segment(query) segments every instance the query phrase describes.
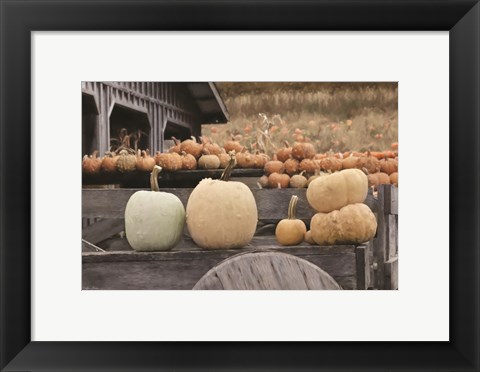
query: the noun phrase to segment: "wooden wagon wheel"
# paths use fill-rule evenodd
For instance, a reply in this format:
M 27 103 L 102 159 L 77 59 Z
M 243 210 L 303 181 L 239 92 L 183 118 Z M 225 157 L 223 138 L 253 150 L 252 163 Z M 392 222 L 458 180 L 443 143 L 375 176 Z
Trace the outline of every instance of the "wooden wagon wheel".
M 340 285 L 327 273 L 312 263 L 289 254 L 269 251 L 255 251 L 238 254 L 223 261 L 207 272 L 196 284 L 193 289 L 198 290 L 276 290 L 282 289 L 289 290 L 341 290 Z

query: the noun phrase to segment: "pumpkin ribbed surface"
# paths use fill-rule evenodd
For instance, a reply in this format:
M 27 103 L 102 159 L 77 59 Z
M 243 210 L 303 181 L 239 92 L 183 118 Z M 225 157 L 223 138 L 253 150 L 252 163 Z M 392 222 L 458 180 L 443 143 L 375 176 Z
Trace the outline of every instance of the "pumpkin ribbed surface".
M 135 193 L 131 196 L 126 206 L 125 213 L 125 230 L 127 239 L 132 248 L 139 251 L 162 251 L 171 249 L 179 242 L 183 229 L 185 218 L 185 211 L 182 203 L 178 197 L 172 194 L 164 192 L 155 192 L 142 190 Z
M 375 216 L 368 206 L 361 203 L 347 205 L 339 210 L 335 210 L 329 213 L 318 213 L 313 216 L 311 222 L 311 235 L 314 241 L 319 245 L 352 244 L 359 244 L 370 240 L 374 237 L 377 227 L 377 222 Z
M 251 241 L 256 230 L 258 215 L 255 199 L 250 189 L 241 182 L 214 180 L 208 178 L 202 180 L 191 193 L 186 208 L 186 219 L 189 233 L 196 244 L 205 249 L 227 249 L 243 247 Z
M 306 195 L 309 203 L 315 210 L 326 213 L 339 209 L 349 204 L 358 203 L 362 203 L 366 198 L 368 191 L 368 180 L 366 175 L 361 171 L 357 169 L 347 169 L 322 177 L 317 177 L 309 184 Z

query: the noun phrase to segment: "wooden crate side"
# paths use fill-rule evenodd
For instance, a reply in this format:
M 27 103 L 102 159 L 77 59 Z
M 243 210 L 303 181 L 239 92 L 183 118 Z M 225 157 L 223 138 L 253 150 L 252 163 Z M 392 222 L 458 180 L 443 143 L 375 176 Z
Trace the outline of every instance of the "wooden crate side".
M 256 201 L 260 220 L 268 222 L 277 222 L 282 219 L 287 217 L 288 205 L 292 195 L 297 195 L 299 198 L 296 215 L 300 219 L 309 221 L 316 212 L 310 206 L 306 198 L 306 189 L 251 189 Z M 82 217 L 87 218 L 124 218 L 125 207 L 130 196 L 139 189 L 83 189 L 82 194 Z M 189 196 L 193 189 L 191 188 L 167 188 L 159 190 L 161 191 L 172 193 L 179 197 L 179 198 L 186 207 Z M 375 211 L 378 209 L 378 201 L 369 193 L 365 201 L 366 204 Z
M 395 259 L 390 260 L 385 263 L 385 289 L 390 290 L 397 290 L 398 288 L 398 258 L 393 258 Z
M 117 218 L 113 219 L 103 219 L 96 222 L 87 226 L 82 229 L 82 238 L 90 243 L 97 244 L 110 237 L 124 230 L 125 226 L 124 219 Z
M 398 215 L 398 189 L 396 186 L 390 185 L 383 185 L 384 203 L 384 213 L 388 215 L 392 214 L 393 215 Z
M 379 185 L 378 190 L 377 206 L 378 208 L 376 212 L 377 220 L 377 232 L 373 242 L 373 257 L 372 262 L 373 272 L 373 287 L 376 289 L 388 289 L 386 284 L 387 274 L 385 267 L 387 261 L 391 260 L 397 256 L 398 252 L 397 236 L 398 236 L 397 228 L 398 214 L 398 189 L 392 185 Z M 391 275 L 397 275 L 397 272 L 392 272 Z
M 128 252 L 83 253 L 83 289 L 191 289 L 195 284 L 207 271 L 227 258 L 240 253 L 253 251 L 251 246 L 243 249 L 215 251 L 198 250 L 194 251 L 177 251 L 146 253 Z M 290 254 L 306 260 L 319 267 L 330 275 L 345 289 L 357 289 L 357 270 L 355 246 L 340 246 L 322 247 L 314 246 L 288 247 L 272 249 L 272 245 L 268 244 L 262 246 L 258 241 L 254 251 L 276 251 Z
M 387 252 L 386 257 L 388 257 L 388 260 L 395 258 L 397 255 L 397 251 L 398 247 L 397 240 L 398 233 L 397 228 L 398 228 L 397 223 L 397 215 L 393 215 L 389 214 L 391 215 L 387 215 L 386 222 L 388 225 L 388 229 Z
M 367 289 L 371 286 L 370 273 L 370 246 L 371 245 L 367 244 L 362 246 L 357 246 L 355 251 L 356 257 L 356 289 L 363 290 Z

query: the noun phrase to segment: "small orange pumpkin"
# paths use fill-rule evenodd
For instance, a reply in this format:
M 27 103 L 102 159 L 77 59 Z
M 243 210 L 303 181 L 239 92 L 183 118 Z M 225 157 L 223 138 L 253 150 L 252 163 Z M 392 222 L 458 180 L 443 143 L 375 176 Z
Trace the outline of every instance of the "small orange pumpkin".
M 174 152 L 180 154 L 181 152 L 181 141 L 176 138 L 172 136 L 171 138 L 174 142 L 174 145 L 168 150 L 170 153 Z
M 278 160 L 284 162 L 288 160 L 289 159 L 292 152 L 292 148 L 288 142 L 286 141 L 284 141 L 285 147 L 278 150 L 276 154 Z
M 273 173 L 284 173 L 285 169 L 284 163 L 278 160 L 277 159 L 275 154 L 274 158 L 266 163 L 264 167 L 264 170 L 267 176 Z
M 199 143 L 197 143 L 196 139 L 192 135 L 191 139 L 186 140 L 181 142 L 180 146 L 180 150 L 192 155 L 197 159 L 202 155 L 203 145 Z
M 320 169 L 326 171 L 332 171 L 330 172 L 340 171 L 342 168 L 342 160 L 333 156 L 330 156 L 320 160 Z
M 104 172 L 108 173 L 112 173 L 116 172 L 116 163 L 118 159 L 118 155 L 114 153 L 110 152 L 106 152 L 105 155 L 102 160 L 101 166 L 101 170 Z
M 182 157 L 178 154 L 174 152 L 172 153 L 163 153 L 157 152 L 155 158 L 156 164 L 163 168 L 166 171 L 177 171 L 181 169 L 183 164 L 182 161 Z
M 138 150 L 137 153 L 137 160 L 136 167 L 139 171 L 146 172 L 152 172 L 153 169 L 156 164 L 155 159 L 149 155 L 148 150 L 144 151 Z
M 305 223 L 301 220 L 296 218 L 295 214 L 296 210 L 296 206 L 298 201 L 298 196 L 293 195 L 289 203 L 288 212 L 288 218 L 282 220 L 278 223 L 276 227 L 275 234 L 277 240 L 281 245 L 286 246 L 298 245 L 302 242 L 307 231 Z
M 398 171 L 398 161 L 394 159 L 389 158 L 385 158 L 380 161 L 380 171 L 390 175 L 390 174 Z
M 100 172 L 101 167 L 102 163 L 102 159 L 98 158 L 97 157 L 98 152 L 96 149 L 90 156 L 86 155 L 83 157 L 82 164 L 82 169 L 83 173 L 88 174 L 96 174 Z
M 197 168 L 197 162 L 196 158 L 192 155 L 185 152 L 182 152 L 181 156 L 182 162 L 182 169 L 187 170 L 193 170 Z
M 292 148 L 292 157 L 300 161 L 304 159 L 313 159 L 316 153 L 315 149 L 312 143 L 304 142 L 297 142 Z
M 299 161 L 295 159 L 291 158 L 288 158 L 284 163 L 285 172 L 289 175 L 292 176 L 298 172 L 299 168 Z
M 289 186 L 290 177 L 286 174 L 284 173 L 282 174 L 274 172 L 268 176 L 268 186 L 271 188 L 288 188 Z

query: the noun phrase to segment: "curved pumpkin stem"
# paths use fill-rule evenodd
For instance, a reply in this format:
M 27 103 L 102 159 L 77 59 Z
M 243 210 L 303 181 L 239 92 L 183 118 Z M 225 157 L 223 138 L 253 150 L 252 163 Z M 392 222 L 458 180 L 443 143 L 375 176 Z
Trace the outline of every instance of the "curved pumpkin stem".
M 298 200 L 298 196 L 294 195 L 291 198 L 288 209 L 288 219 L 296 219 L 296 208 Z
M 229 154 L 230 158 L 229 162 L 227 166 L 223 172 L 220 178 L 220 180 L 224 181 L 228 181 L 230 177 L 232 171 L 235 164 L 235 153 L 234 151 L 230 151 Z
M 155 165 L 152 171 L 150 176 L 150 180 L 151 190 L 154 191 L 158 192 L 159 191 L 158 178 L 159 173 L 162 171 L 162 167 Z

